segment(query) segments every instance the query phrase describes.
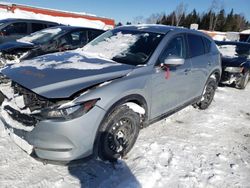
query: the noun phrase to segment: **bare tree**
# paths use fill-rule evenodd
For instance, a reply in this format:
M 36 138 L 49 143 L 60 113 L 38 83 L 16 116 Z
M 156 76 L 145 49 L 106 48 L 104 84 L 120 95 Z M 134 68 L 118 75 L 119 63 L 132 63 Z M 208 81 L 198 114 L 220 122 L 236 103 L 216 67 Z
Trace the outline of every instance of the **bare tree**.
M 163 17 L 164 13 L 156 13 L 151 15 L 147 18 L 146 18 L 145 22 L 148 24 L 155 24 L 160 21 L 161 18 Z
M 145 23 L 145 20 L 143 16 L 138 16 L 134 18 L 132 23 L 135 24 L 141 24 Z
M 218 13 L 219 9 L 223 9 L 223 5 L 224 6 L 222 1 L 220 0 L 213 0 L 209 9 L 210 17 L 209 26 L 209 30 L 214 30 L 216 26 L 218 19 Z
M 179 26 L 180 22 L 182 18 L 185 14 L 187 7 L 187 5 L 182 2 L 178 5 L 177 6 L 174 12 L 176 24 L 176 26 Z

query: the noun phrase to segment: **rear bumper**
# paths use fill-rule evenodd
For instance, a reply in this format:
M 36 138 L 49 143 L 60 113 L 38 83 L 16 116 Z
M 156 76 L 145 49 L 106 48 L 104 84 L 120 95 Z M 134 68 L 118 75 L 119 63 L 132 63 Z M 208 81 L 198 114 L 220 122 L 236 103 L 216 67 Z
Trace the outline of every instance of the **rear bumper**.
M 49 120 L 41 121 L 37 123 L 34 127 L 29 130 L 25 130 L 21 128 L 17 128 L 17 126 L 13 126 L 16 122 L 9 116 L 5 115 L 0 117 L 1 119 L 14 142 L 25 151 L 30 154 L 33 152 L 40 158 L 44 159 L 62 161 L 69 161 L 77 159 L 86 157 L 92 154 L 95 139 L 98 128 L 105 114 L 104 110 L 96 106 L 86 114 L 78 118 L 67 121 Z

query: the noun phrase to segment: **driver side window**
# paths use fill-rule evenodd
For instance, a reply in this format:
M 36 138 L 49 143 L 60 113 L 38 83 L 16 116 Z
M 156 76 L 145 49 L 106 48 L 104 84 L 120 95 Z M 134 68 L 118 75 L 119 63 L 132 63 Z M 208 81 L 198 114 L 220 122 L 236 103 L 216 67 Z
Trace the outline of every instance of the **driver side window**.
M 169 43 L 167 45 L 166 49 L 164 50 L 163 57 L 161 57 L 165 59 L 172 56 L 174 57 L 177 57 L 185 59 L 186 57 L 186 55 L 185 40 L 184 36 L 180 35 L 178 36 L 177 36 L 171 39 Z

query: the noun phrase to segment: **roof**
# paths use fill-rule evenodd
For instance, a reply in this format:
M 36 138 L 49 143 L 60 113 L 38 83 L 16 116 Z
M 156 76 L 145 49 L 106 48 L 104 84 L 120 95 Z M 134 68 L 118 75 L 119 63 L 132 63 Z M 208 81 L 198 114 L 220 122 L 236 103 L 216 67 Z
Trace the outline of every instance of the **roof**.
M 86 29 L 91 30 L 104 31 L 104 30 L 92 28 L 86 27 L 76 26 L 72 26 L 58 25 L 60 26 L 49 27 L 52 28 L 60 28 L 67 31 L 77 29 Z
M 0 20 L 1 21 L 5 22 L 20 21 L 30 21 L 39 22 L 43 22 L 57 24 L 59 23 L 44 20 L 29 19 L 17 18 L 6 18 L 8 19 L 4 19 Z
M 158 24 L 144 24 L 140 25 L 136 25 L 122 26 L 117 28 L 121 28 L 125 30 L 133 30 L 137 31 L 139 30 L 145 32 L 150 32 L 162 34 L 166 34 L 170 31 L 184 31 L 190 33 L 199 34 L 208 37 L 207 35 L 199 31 L 195 30 L 193 30 L 186 28 L 174 26 L 170 26 Z

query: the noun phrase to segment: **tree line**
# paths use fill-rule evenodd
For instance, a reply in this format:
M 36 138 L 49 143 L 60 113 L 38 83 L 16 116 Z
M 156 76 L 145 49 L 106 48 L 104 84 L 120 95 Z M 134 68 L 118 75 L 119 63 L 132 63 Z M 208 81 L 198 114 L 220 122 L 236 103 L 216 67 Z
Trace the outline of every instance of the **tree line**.
M 141 16 L 135 17 L 133 22 L 127 22 L 126 25 L 147 23 L 150 24 L 160 24 L 176 26 L 180 26 L 189 28 L 191 24 L 198 24 L 200 29 L 212 31 L 220 31 L 224 32 L 229 31 L 234 31 L 238 32 L 250 28 L 250 24 L 243 14 L 235 13 L 233 9 L 228 13 L 224 10 L 222 1 L 218 0 L 213 0 L 210 7 L 209 7 L 208 11 L 202 13 L 198 13 L 195 8 L 191 12 L 187 13 L 187 5 L 183 3 L 183 2 L 176 6 L 175 10 L 168 14 L 163 13 L 159 13 L 153 14 L 147 18 Z M 116 25 L 119 26 L 123 24 L 119 23 Z
M 229 31 L 237 31 L 235 32 L 241 31 L 250 27 L 250 24 L 243 15 L 235 13 L 233 9 L 229 12 L 231 13 L 226 14 L 224 9 L 222 9 L 217 13 L 216 13 L 211 10 L 205 13 L 200 14 L 194 9 L 193 11 L 188 14 L 184 13 L 178 16 L 175 11 L 174 11 L 168 15 L 164 15 L 157 20 L 156 23 L 160 24 L 181 26 L 189 28 L 191 24 L 195 23 L 199 25 L 199 29 L 214 31 L 220 31 L 224 32 Z

